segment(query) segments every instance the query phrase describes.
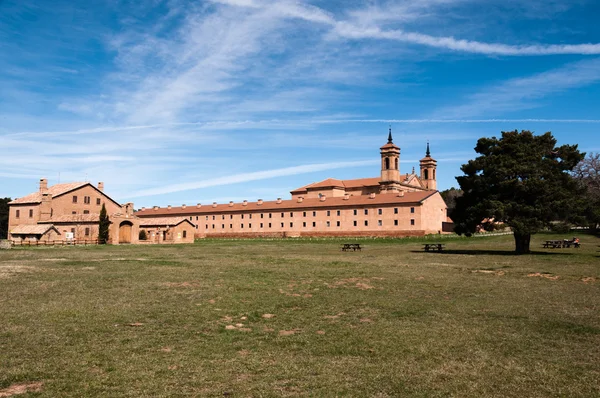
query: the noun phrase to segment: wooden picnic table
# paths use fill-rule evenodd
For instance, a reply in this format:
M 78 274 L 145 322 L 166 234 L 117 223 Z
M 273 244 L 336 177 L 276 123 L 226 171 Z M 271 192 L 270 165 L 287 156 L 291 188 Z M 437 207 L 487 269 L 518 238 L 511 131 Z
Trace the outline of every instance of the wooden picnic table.
M 424 251 L 436 251 L 441 252 L 444 248 L 445 244 L 441 243 L 424 243 L 423 246 Z
M 543 248 L 569 248 L 572 246 L 575 248 L 579 248 L 580 244 L 578 240 L 574 239 L 572 240 L 565 239 L 561 240 L 547 240 L 542 244 Z
M 349 250 L 356 251 L 361 251 L 361 247 L 359 243 L 343 243 L 341 249 L 343 251 L 351 251 Z

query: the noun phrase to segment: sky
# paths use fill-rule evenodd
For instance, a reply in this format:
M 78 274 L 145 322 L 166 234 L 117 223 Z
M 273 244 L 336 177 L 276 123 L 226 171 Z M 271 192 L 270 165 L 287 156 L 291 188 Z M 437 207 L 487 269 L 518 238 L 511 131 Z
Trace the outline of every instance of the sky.
M 122 203 L 134 201 L 136 209 L 143 207 L 265 199 L 290 198 L 290 190 L 328 178 L 348 179 L 380 176 L 379 148 L 386 143 L 390 125 L 395 143 L 401 147 L 400 173 L 411 172 L 425 153 L 427 141 L 438 164 L 438 190 L 456 187 L 461 165 L 477 156 L 473 149 L 479 137 L 499 137 L 502 131 L 530 130 L 536 133 L 552 132 L 560 144 L 578 144 L 581 151 L 600 152 L 600 30 L 597 23 L 600 7 L 598 0 L 323 0 L 303 1 L 227 0 L 197 1 L 173 0 L 86 0 L 0 0 L 0 197 L 20 197 L 37 190 L 39 178 L 47 178 L 50 184 L 76 181 L 105 182 L 105 193 Z

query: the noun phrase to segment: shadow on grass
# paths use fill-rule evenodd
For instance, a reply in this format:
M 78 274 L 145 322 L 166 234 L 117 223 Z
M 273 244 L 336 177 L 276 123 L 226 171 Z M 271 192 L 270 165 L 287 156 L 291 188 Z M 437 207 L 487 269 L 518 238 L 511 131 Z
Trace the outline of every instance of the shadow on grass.
M 445 249 L 442 251 L 434 251 L 412 250 L 411 253 L 425 253 L 435 255 L 457 254 L 466 255 L 500 255 L 507 256 L 530 255 L 538 255 L 543 256 L 547 255 L 556 256 L 569 256 L 573 255 L 572 253 L 556 252 L 552 252 L 532 251 L 527 254 L 518 254 L 513 251 L 501 250 L 486 250 L 476 249 L 472 250 L 466 249 Z

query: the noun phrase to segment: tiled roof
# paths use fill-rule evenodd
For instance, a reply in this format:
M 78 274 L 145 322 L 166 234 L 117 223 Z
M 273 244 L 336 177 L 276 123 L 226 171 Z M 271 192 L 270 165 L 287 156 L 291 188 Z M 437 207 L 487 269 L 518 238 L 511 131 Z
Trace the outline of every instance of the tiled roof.
M 304 193 L 310 189 L 319 188 L 340 187 L 348 189 L 354 189 L 364 187 L 374 187 L 378 186 L 381 179 L 380 177 L 373 177 L 371 178 L 366 178 L 346 180 L 340 180 L 331 178 L 304 186 L 291 191 L 291 193 Z M 401 182 L 408 182 L 417 176 L 414 174 L 404 174 L 399 177 L 404 178 Z
M 264 201 L 261 206 L 256 202 L 248 202 L 246 206 L 242 203 L 228 204 L 204 205 L 199 208 L 196 206 L 186 206 L 185 210 L 180 207 L 149 209 L 135 212 L 135 216 L 142 217 L 152 217 L 170 215 L 174 216 L 183 215 L 191 215 L 253 211 L 254 212 L 285 211 L 309 208 L 336 208 L 357 206 L 398 205 L 403 205 L 416 204 L 421 202 L 438 191 L 417 191 L 413 192 L 405 192 L 403 196 L 399 196 L 391 193 L 387 194 L 377 194 L 373 199 L 368 195 L 364 195 L 350 196 L 347 201 L 342 197 L 329 197 L 324 200 L 317 198 L 308 198 L 299 203 L 296 199 L 290 200 L 283 200 L 279 203 L 276 201 Z
M 49 220 L 45 221 L 39 221 L 39 223 L 78 223 L 76 222 L 82 223 L 99 222 L 99 214 L 89 213 L 91 214 L 82 214 L 62 215 L 53 217 Z
M 178 225 L 183 222 L 190 222 L 187 218 L 179 216 L 181 217 L 161 217 L 149 218 L 140 220 L 140 227 L 163 226 L 174 226 Z
M 54 229 L 59 232 L 52 224 L 38 224 L 34 225 L 20 225 L 16 226 L 10 230 L 10 234 L 14 234 L 41 235 L 45 234 L 49 229 Z
M 78 188 L 85 185 L 90 183 L 84 182 L 74 182 L 70 183 L 55 184 L 49 187 L 46 192 L 52 195 L 52 197 L 56 197 L 60 195 Z M 42 195 L 41 192 L 36 192 L 14 200 L 8 204 L 19 204 L 36 203 L 40 203 L 42 199 Z
M 380 148 L 381 149 L 385 149 L 390 148 L 401 149 L 398 146 L 392 143 L 389 142 L 387 143 Z

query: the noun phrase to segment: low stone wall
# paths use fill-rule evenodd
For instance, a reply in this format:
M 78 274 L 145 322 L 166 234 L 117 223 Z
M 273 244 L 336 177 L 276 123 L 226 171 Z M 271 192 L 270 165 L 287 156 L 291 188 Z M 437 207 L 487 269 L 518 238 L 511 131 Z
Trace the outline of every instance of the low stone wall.
M 236 233 L 219 233 L 197 234 L 194 237 L 199 239 L 206 238 L 279 238 L 314 237 L 337 237 L 342 238 L 346 237 L 350 238 L 367 237 L 417 237 L 426 235 L 425 231 L 418 231 L 350 231 L 341 233 L 339 232 L 291 232 L 263 233 L 256 232 Z
M 0 249 L 11 249 L 12 246 L 10 241 L 6 240 L 0 240 Z

